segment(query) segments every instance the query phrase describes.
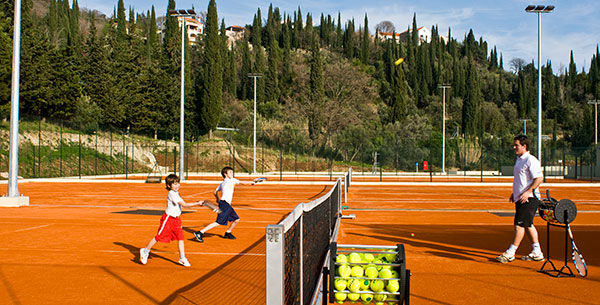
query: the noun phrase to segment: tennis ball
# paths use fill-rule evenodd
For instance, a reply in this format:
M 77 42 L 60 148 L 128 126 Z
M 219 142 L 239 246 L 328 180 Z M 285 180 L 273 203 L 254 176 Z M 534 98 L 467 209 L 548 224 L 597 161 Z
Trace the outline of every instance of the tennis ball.
M 344 278 L 348 278 L 351 274 L 351 267 L 347 265 L 342 265 L 338 267 L 337 271 L 338 275 Z
M 378 258 L 374 260 L 373 263 L 376 264 L 381 264 L 384 262 L 380 259 Z M 382 269 L 382 266 L 380 265 L 376 265 L 376 267 L 378 271 Z
M 379 272 L 379 278 L 385 279 L 390 278 L 391 278 L 391 273 L 390 269 L 384 268 L 382 268 Z
M 365 279 L 363 280 L 359 280 L 360 282 L 360 289 L 363 290 L 368 290 L 370 286 L 370 281 Z
M 399 273 L 395 270 L 392 269 L 391 272 L 391 278 L 399 278 Z
M 342 254 L 338 254 L 336 258 L 336 262 L 341 263 L 347 263 L 347 259 L 346 255 Z
M 373 298 L 373 294 L 369 293 L 364 293 L 366 294 L 361 294 L 360 298 L 361 298 L 362 301 L 366 302 L 370 302 Z
M 364 269 L 360 266 L 355 266 L 351 268 L 351 275 L 355 277 L 362 277 L 364 273 Z
M 367 266 L 369 267 L 365 268 L 364 272 L 366 276 L 367 277 L 371 279 L 376 278 L 378 274 L 376 267 L 372 266 Z
M 347 296 L 348 300 L 353 301 L 353 302 L 358 300 L 360 298 L 360 294 L 356 293 L 349 293 Z
M 396 254 L 394 253 L 388 253 L 390 254 L 385 254 L 384 257 L 388 262 L 394 262 L 396 259 Z M 391 249 L 390 252 L 393 252 Z
M 373 280 L 371 283 L 370 287 L 373 292 L 382 292 L 385 287 L 384 282 L 381 280 Z
M 399 289 L 399 281 L 397 280 L 389 280 L 387 286 L 386 285 L 386 290 L 389 292 L 397 292 Z
M 347 281 L 344 279 L 336 279 L 334 283 L 335 288 L 339 291 L 342 291 L 346 289 L 347 287 Z
M 349 290 L 352 292 L 358 292 L 360 289 L 360 281 L 355 279 L 353 279 L 349 281 L 347 285 L 348 290 Z
M 374 301 L 377 302 L 382 302 L 386 300 L 387 299 L 387 295 L 383 294 L 375 294 L 374 297 Z
M 347 296 L 347 294 L 346 293 L 338 292 L 334 295 L 336 301 L 342 301 L 346 300 Z
M 351 263 L 360 263 L 362 260 L 359 254 L 352 252 L 348 257 L 348 261 Z
M 375 258 L 373 254 L 369 253 L 365 253 L 364 256 L 365 260 L 368 262 L 372 262 Z

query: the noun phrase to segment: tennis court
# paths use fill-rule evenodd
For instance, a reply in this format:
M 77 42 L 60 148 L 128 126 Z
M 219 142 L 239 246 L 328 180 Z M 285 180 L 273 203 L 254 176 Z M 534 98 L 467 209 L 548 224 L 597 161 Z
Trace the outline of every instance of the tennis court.
M 186 253 L 192 265 L 190 269 L 177 265 L 177 244 L 156 244 L 146 266 L 138 262 L 138 250 L 155 234 L 166 196 L 164 185 L 122 180 L 73 182 L 53 181 L 19 183 L 19 191 L 30 197 L 30 207 L 0 209 L 0 299 L 9 304 L 265 304 L 265 226 L 279 222 L 300 202 L 308 202 L 328 192 L 334 183 L 323 177 L 312 181 L 269 181 L 260 185 L 236 187 L 233 205 L 242 219 L 233 233 L 239 238 L 233 241 L 221 238 L 225 228 L 216 228 L 208 232 L 204 243 L 195 242 L 192 232 L 214 221 L 215 214 L 206 209 L 190 209 L 182 216 L 186 243 Z M 346 213 L 356 214 L 356 219 L 342 221 L 338 242 L 371 245 L 390 245 L 405 243 L 407 266 L 411 272 L 411 304 L 517 304 L 527 302 L 533 304 L 597 304 L 599 297 L 600 248 L 595 240 L 600 232 L 600 187 L 592 184 L 542 184 L 542 190 L 550 189 L 553 198 L 570 198 L 577 204 L 578 214 L 572 226 L 576 241 L 588 264 L 589 277 L 555 278 L 537 272 L 543 263 L 518 261 L 507 264 L 497 263 L 494 258 L 505 249 L 512 238 L 512 206 L 507 200 L 511 182 L 480 183 L 446 182 L 379 182 L 374 178 L 354 182 L 349 192 Z M 211 198 L 217 181 L 191 180 L 183 184 L 180 192 L 185 200 Z M 564 230 L 551 228 L 551 259 L 560 269 L 564 255 Z M 537 216 L 535 220 L 544 251 L 546 247 L 546 223 Z M 517 254 L 524 255 L 531 249 L 525 240 Z M 0 192 L 6 192 L 6 184 L 0 184 Z M 569 266 L 575 271 L 569 256 Z

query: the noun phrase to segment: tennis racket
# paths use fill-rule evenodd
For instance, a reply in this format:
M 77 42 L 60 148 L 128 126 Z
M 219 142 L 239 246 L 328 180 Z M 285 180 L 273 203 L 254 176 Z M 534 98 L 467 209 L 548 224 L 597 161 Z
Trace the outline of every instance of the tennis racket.
M 257 178 L 252 181 L 256 184 L 261 183 L 267 180 L 267 178 L 265 177 L 259 177 L 261 178 Z
M 587 267 L 584 259 L 581 253 L 576 246 L 575 242 L 574 241 L 572 232 L 569 225 L 567 223 L 567 227 L 569 235 L 571 240 L 572 246 L 572 258 L 574 265 L 578 272 L 582 277 L 586 277 L 587 275 Z
M 207 200 L 204 200 L 202 205 L 207 208 L 211 210 L 216 213 L 221 213 L 221 211 L 219 207 L 215 204 Z

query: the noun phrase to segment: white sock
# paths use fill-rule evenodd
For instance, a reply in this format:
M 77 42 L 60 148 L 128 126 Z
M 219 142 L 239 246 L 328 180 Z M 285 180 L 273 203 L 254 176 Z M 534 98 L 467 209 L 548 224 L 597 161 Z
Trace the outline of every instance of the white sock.
M 517 247 L 512 244 L 511 244 L 507 250 L 506 249 L 506 253 L 510 256 L 514 256 L 515 253 L 517 249 Z
M 541 253 L 541 251 L 540 244 L 538 243 L 533 243 L 533 252 L 537 253 Z

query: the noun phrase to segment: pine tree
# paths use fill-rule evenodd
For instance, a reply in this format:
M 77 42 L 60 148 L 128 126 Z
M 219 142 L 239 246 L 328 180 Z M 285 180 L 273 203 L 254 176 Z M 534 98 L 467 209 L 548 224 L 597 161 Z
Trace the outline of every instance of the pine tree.
M 361 60 L 364 64 L 368 64 L 369 56 L 369 50 L 370 38 L 368 26 L 368 19 L 367 14 L 365 14 L 364 23 L 364 27 L 362 32 L 361 51 Z
M 223 81 L 222 74 L 223 68 L 221 64 L 221 40 L 219 36 L 217 10 L 215 0 L 210 0 L 208 7 L 205 29 L 204 46 L 204 60 L 205 64 L 204 68 L 203 81 L 199 102 L 199 118 L 203 130 L 207 131 L 211 131 L 215 129 L 219 121 L 222 104 L 222 91 Z

